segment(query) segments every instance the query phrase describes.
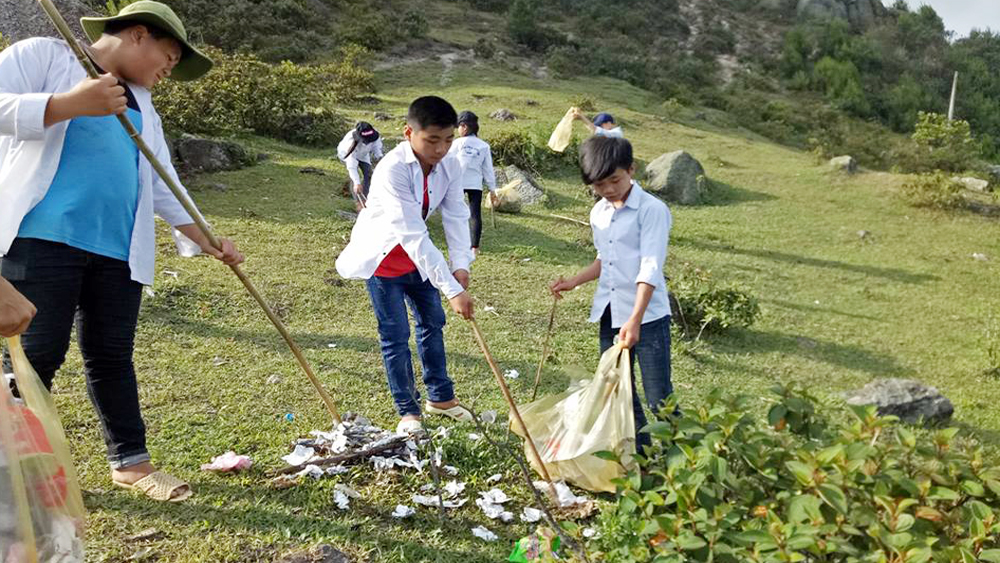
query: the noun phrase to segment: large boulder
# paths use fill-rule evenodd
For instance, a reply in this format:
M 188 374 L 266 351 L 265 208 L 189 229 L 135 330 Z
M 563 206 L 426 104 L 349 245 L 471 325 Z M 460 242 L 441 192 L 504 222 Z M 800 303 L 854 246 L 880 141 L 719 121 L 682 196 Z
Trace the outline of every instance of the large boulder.
M 517 117 L 510 109 L 502 108 L 497 110 L 490 114 L 490 117 L 496 120 L 501 121 L 513 121 L 517 119 Z
M 703 165 L 686 151 L 680 150 L 662 155 L 648 164 L 645 173 L 645 188 L 652 193 L 667 201 L 687 205 L 695 205 L 702 202 L 707 182 Z
M 861 389 L 845 393 L 846 403 L 853 405 L 876 405 L 881 416 L 894 415 L 909 424 L 916 424 L 922 421 L 926 424 L 935 424 L 949 420 L 954 412 L 953 404 L 934 387 L 924 385 L 917 381 L 891 378 L 893 379 L 876 379 Z
M 32 0 L 0 0 L 0 32 L 10 43 L 37 36 L 59 37 L 56 29 L 41 8 L 38 3 Z M 79 22 L 80 17 L 98 15 L 81 0 L 54 0 L 54 4 L 58 8 L 78 39 L 85 38 Z
M 175 168 L 182 174 L 207 173 L 223 171 L 237 170 L 256 163 L 258 158 L 236 142 L 203 138 L 186 134 L 171 141 L 171 152 Z
M 816 19 L 823 20 L 838 19 L 845 20 L 858 29 L 867 29 L 872 27 L 889 13 L 880 0 L 799 0 L 796 9 L 798 18 L 804 20 Z
M 989 181 L 973 177 L 955 177 L 953 180 L 963 185 L 967 189 L 980 192 L 988 192 L 992 190 Z
M 545 192 L 535 179 L 528 173 L 513 165 L 509 165 L 497 173 L 497 179 L 499 184 L 505 187 L 513 187 L 520 195 L 520 202 L 524 205 L 531 205 L 545 201 Z
M 855 174 L 858 170 L 858 165 L 856 160 L 851 156 L 845 155 L 832 158 L 829 162 L 829 167 L 835 171 L 842 172 L 849 174 Z

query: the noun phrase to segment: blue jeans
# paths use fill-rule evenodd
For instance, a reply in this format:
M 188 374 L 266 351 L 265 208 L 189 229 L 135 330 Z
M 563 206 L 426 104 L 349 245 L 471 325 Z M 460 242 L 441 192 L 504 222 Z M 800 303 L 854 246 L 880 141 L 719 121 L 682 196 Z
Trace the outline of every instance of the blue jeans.
M 128 263 L 98 255 L 63 244 L 30 238 L 17 238 L 0 264 L 0 274 L 36 306 L 38 313 L 22 337 L 22 343 L 28 359 L 47 388 L 51 389 L 53 378 L 63 363 L 70 344 L 72 329 L 75 323 L 86 379 L 88 395 L 98 414 L 112 467 L 118 469 L 150 460 L 146 445 L 146 429 L 141 415 L 133 355 L 135 335 L 143 287 L 132 280 Z
M 633 407 L 637 436 L 637 450 L 642 453 L 642 446 L 648 446 L 651 442 L 649 434 L 638 432 L 648 423 L 642 403 L 637 392 L 634 368 L 635 360 L 638 359 L 646 401 L 655 416 L 659 415 L 666 398 L 673 393 L 671 378 L 670 329 L 671 317 L 667 316 L 641 325 L 639 342 L 631 349 Z M 610 307 L 604 313 L 600 322 L 600 348 L 602 354 L 614 344 L 614 339 L 618 334 L 620 327 L 612 327 Z
M 446 319 L 438 290 L 427 280 L 422 280 L 419 271 L 397 277 L 382 277 L 374 276 L 366 282 L 377 320 L 381 348 L 389 387 L 400 416 L 421 415 L 420 394 L 416 387 L 411 354 L 409 346 L 410 324 L 406 306 L 407 302 L 414 317 L 417 349 L 422 366 L 422 377 L 427 389 L 429 402 L 446 402 L 454 399 L 454 386 L 447 372 L 443 333 Z

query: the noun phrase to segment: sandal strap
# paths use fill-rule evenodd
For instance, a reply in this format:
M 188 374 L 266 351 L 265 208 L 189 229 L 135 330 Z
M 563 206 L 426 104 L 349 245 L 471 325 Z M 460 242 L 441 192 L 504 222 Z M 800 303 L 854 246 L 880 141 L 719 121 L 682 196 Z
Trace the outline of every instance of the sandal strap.
M 162 501 L 168 501 L 172 499 L 174 491 L 183 487 L 189 487 L 189 484 L 173 476 L 161 471 L 157 471 L 146 476 L 134 483 L 133 487 L 139 490 L 153 500 Z

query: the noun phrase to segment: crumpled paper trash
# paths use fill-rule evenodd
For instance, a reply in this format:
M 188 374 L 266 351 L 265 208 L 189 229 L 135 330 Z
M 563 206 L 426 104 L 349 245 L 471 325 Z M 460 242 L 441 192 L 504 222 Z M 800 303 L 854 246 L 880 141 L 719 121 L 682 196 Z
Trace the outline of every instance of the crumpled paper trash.
M 228 451 L 221 455 L 214 457 L 210 463 L 201 465 L 200 469 L 203 471 L 223 472 L 236 472 L 250 468 L 253 463 L 249 457 L 244 455 L 239 455 L 232 451 Z

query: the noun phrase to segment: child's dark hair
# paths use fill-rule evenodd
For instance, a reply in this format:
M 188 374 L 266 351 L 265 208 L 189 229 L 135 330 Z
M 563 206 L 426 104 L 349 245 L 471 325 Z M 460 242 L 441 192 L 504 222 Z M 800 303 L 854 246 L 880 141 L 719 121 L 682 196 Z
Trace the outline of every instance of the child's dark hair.
M 470 111 L 464 111 L 458 115 L 458 122 L 459 126 L 464 125 L 467 127 L 468 134 L 474 135 L 478 135 L 479 131 L 479 127 L 478 116 L 474 113 Z
M 413 129 L 422 129 L 430 127 L 437 127 L 444 128 L 457 126 L 457 113 L 451 104 L 442 98 L 435 96 L 426 96 L 414 100 L 409 107 L 407 118 L 407 122 Z
M 626 140 L 621 138 L 600 136 L 593 136 L 581 145 L 579 151 L 579 158 L 582 180 L 587 185 L 606 179 L 619 169 L 628 170 L 634 165 L 632 145 Z

